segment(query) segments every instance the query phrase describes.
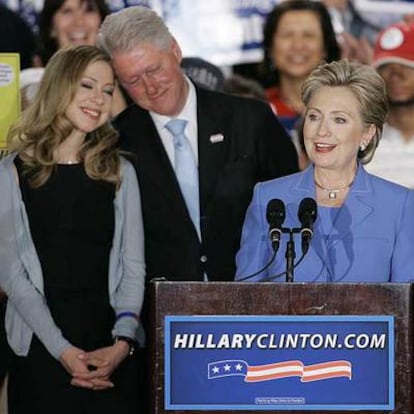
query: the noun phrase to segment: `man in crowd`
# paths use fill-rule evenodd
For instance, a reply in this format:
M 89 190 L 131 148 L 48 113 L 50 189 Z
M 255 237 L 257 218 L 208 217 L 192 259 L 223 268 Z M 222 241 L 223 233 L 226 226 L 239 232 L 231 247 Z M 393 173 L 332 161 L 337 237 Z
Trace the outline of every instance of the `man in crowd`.
M 367 169 L 371 172 L 390 180 L 414 189 L 414 23 L 399 23 L 390 26 L 380 33 L 376 42 L 373 64 L 385 81 L 390 105 L 388 119 L 384 127 L 383 135 L 373 160 L 367 165 Z
M 182 56 L 180 47 L 158 15 L 150 9 L 138 6 L 124 9 L 107 17 L 101 27 L 98 43 L 110 55 L 120 83 L 135 103 L 124 111 L 114 123 L 121 134 L 121 148 L 133 154 L 141 192 L 146 244 L 146 262 L 148 279 L 155 277 L 164 277 L 171 281 L 233 280 L 235 269 L 234 257 L 239 247 L 242 224 L 255 182 L 282 176 L 298 170 L 295 148 L 267 104 L 202 89 L 191 82 L 184 74 L 180 66 Z

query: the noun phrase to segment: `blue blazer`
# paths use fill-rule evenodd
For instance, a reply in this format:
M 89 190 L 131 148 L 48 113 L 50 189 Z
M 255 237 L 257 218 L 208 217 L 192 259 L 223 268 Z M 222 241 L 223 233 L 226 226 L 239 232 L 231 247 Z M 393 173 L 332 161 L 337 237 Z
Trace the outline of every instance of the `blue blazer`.
M 294 282 L 410 282 L 414 280 L 414 191 L 382 179 L 366 172 L 363 167 L 359 166 L 354 182 L 342 207 L 330 209 L 329 214 L 335 215 L 332 226 L 328 229 L 324 228 L 321 217 L 317 218 L 314 225 L 314 233 L 309 250 L 302 262 L 294 269 Z M 297 212 L 300 201 L 306 197 L 315 198 L 314 169 L 311 165 L 305 171 L 282 178 L 260 183 L 255 186 L 253 198 L 247 211 L 242 234 L 241 246 L 236 258 L 237 267 L 236 280 L 240 280 L 264 267 L 270 260 L 273 254 L 269 236 L 269 226 L 266 219 L 266 208 L 269 201 L 274 198 L 282 199 L 286 206 L 286 217 L 283 227 L 300 227 Z M 268 279 L 276 281 L 285 281 L 285 275 L 274 279 L 272 277 L 286 270 L 285 250 L 289 235 L 283 234 L 276 258 L 270 267 L 248 281 L 262 281 Z M 301 255 L 301 236 L 295 233 L 294 237 L 297 262 Z

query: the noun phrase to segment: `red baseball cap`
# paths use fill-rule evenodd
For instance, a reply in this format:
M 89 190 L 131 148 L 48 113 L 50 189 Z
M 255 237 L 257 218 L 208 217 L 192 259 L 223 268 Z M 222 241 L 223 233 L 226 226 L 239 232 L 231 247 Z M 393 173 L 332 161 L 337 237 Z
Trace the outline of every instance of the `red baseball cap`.
M 373 66 L 377 68 L 382 65 L 389 63 L 397 63 L 414 68 L 414 24 L 409 24 L 400 22 L 390 26 L 380 32 L 377 38 L 374 51 Z

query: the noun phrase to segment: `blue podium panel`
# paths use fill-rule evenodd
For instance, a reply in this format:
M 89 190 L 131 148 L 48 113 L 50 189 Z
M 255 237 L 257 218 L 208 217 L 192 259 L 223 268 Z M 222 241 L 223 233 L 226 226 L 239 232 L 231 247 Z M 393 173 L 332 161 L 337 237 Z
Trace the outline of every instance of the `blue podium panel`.
M 170 410 L 390 410 L 394 409 L 394 316 L 238 316 L 164 316 L 165 328 L 165 409 Z

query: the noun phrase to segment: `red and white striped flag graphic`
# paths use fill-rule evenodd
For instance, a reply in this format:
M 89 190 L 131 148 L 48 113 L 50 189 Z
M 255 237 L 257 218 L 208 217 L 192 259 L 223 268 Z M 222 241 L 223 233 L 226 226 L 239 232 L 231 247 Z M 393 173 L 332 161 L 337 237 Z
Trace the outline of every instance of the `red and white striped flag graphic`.
M 352 380 L 352 365 L 350 361 L 344 360 L 336 360 L 305 366 L 302 361 L 294 360 L 254 366 L 248 364 L 243 360 L 224 360 L 214 362 L 208 364 L 209 379 L 221 377 L 238 375 L 244 376 L 246 382 L 258 382 L 293 377 L 299 377 L 302 382 L 310 382 L 323 380 L 342 377 Z

